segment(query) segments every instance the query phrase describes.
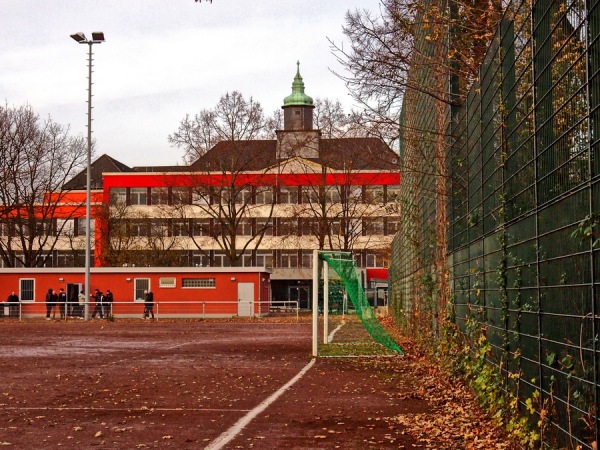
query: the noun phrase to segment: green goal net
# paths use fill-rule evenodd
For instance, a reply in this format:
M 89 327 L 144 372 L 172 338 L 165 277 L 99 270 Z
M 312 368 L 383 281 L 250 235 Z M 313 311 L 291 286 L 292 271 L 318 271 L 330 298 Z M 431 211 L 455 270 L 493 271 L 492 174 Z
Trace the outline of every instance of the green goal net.
M 349 253 L 331 252 L 320 252 L 319 257 L 328 263 L 330 268 L 336 272 L 342 281 L 348 296 L 355 310 L 358 317 L 367 331 L 375 341 L 391 350 L 403 355 L 404 353 L 400 346 L 393 340 L 378 320 L 374 311 L 368 301 L 360 280 L 354 261 Z

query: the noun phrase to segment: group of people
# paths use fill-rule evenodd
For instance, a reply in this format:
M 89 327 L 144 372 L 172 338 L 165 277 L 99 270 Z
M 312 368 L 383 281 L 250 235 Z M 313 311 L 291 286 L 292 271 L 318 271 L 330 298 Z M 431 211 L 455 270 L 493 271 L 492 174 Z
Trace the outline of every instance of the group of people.
M 46 304 L 46 320 L 56 319 L 57 306 L 59 311 L 60 319 L 64 319 L 67 317 L 77 317 L 83 319 L 86 301 L 85 293 L 82 290 L 78 295 L 75 291 L 69 301 L 67 301 L 67 294 L 63 288 L 60 288 L 58 293 L 50 287 L 47 292 L 45 300 Z M 95 318 L 97 314 L 101 319 L 112 314 L 112 309 L 113 295 L 109 289 L 104 295 L 98 288 L 92 297 L 95 303 L 95 307 L 91 318 Z
M 80 291 L 79 295 L 73 294 L 71 301 L 67 302 L 67 295 L 64 290 L 64 288 L 60 288 L 58 293 L 50 287 L 46 295 L 46 320 L 50 320 L 56 318 L 56 311 L 57 305 L 59 310 L 60 318 L 73 317 L 84 318 L 84 312 L 86 300 L 84 291 Z M 108 289 L 105 294 L 97 288 L 91 297 L 94 301 L 94 308 L 91 317 L 93 319 L 97 317 L 101 319 L 112 315 L 112 304 L 114 300 L 113 293 Z M 153 310 L 154 298 L 153 293 L 148 290 L 144 290 L 144 305 L 143 320 L 150 317 L 154 320 L 154 314 Z M 10 295 L 8 301 L 12 301 Z M 16 301 L 18 302 L 18 296 Z
M 90 318 L 94 319 L 98 315 L 100 319 L 103 319 L 106 315 L 107 319 L 112 313 L 112 304 L 114 300 L 113 293 L 108 289 L 105 294 L 97 288 L 94 293 L 91 297 L 94 299 L 95 305 L 94 309 Z

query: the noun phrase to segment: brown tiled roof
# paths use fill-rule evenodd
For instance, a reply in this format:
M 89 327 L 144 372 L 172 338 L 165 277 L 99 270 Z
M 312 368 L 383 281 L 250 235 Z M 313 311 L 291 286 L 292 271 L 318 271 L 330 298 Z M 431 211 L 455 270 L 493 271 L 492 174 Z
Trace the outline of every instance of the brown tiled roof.
M 91 163 L 91 189 L 102 189 L 102 179 L 103 173 L 110 172 L 130 172 L 133 170 L 124 164 L 107 155 L 103 154 Z M 65 184 L 65 189 L 85 189 L 87 182 L 87 167 Z
M 252 171 L 261 170 L 276 164 L 276 140 L 247 140 L 245 141 L 222 141 L 218 143 L 204 155 L 190 165 L 189 170 L 194 171 Z
M 398 155 L 394 152 L 379 138 L 337 138 L 337 139 L 320 139 L 320 157 L 312 160 L 333 169 L 342 170 L 395 170 L 399 168 Z M 277 164 L 276 154 L 277 140 L 251 140 L 249 141 L 224 141 L 220 142 L 190 166 L 188 170 L 197 171 L 203 171 L 242 170 L 246 171 L 261 170 Z
M 333 169 L 342 170 L 394 170 L 399 168 L 399 160 L 398 156 L 385 142 L 378 138 L 339 138 L 335 139 L 322 139 L 320 145 L 320 157 L 318 161 L 322 164 Z
M 277 165 L 277 140 L 248 140 L 246 141 L 222 141 L 217 144 L 204 155 L 189 166 L 138 166 L 131 168 L 105 154 L 95 160 L 92 164 L 92 189 L 102 188 L 102 174 L 106 172 L 170 172 L 203 171 L 258 171 Z M 336 139 L 320 139 L 320 157 L 311 160 L 335 170 L 397 170 L 399 166 L 397 154 L 393 151 L 380 138 L 336 138 Z M 84 189 L 86 185 L 86 170 L 85 169 L 66 184 L 66 189 Z

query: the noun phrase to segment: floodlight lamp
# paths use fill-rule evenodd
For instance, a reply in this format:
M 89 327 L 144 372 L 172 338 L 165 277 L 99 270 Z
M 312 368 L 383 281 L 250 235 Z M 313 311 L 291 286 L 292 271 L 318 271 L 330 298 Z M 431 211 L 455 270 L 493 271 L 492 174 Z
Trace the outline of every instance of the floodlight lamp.
M 105 41 L 104 34 L 103 32 L 97 31 L 96 32 L 92 32 L 92 41 L 97 42 L 103 42 Z
M 87 40 L 84 33 L 82 32 L 78 32 L 70 35 L 71 37 L 72 38 L 79 43 L 85 43 Z

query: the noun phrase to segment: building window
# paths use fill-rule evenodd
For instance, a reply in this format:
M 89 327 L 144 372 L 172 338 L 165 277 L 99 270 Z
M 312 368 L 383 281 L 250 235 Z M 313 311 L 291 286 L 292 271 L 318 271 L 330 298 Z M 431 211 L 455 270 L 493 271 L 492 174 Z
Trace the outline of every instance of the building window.
M 330 225 L 330 229 L 331 235 L 338 236 L 343 234 L 342 232 L 341 221 L 339 220 L 333 220 Z
M 152 205 L 168 205 L 168 188 L 164 187 L 152 187 L 151 190 L 151 201 Z
M 301 186 L 301 197 L 302 203 L 318 204 L 320 201 L 320 197 L 319 193 L 320 187 L 318 186 Z
M 130 228 L 130 235 L 132 236 L 143 237 L 148 235 L 148 225 L 146 221 L 144 220 L 131 220 L 129 224 Z
M 288 236 L 297 234 L 297 219 L 285 218 L 278 218 L 278 229 L 277 236 Z
M 174 277 L 160 277 L 159 280 L 159 287 L 162 288 L 175 288 L 176 286 L 176 278 Z
M 190 203 L 190 192 L 188 188 L 184 187 L 175 187 L 171 189 L 172 193 L 172 205 L 185 205 Z
M 301 255 L 302 261 L 302 267 L 305 268 L 312 268 L 313 266 L 313 251 L 309 250 L 302 250 Z
M 192 223 L 193 231 L 193 236 L 210 236 L 210 232 L 211 226 L 210 228 L 211 220 L 209 219 L 195 219 Z
M 329 203 L 340 203 L 341 199 L 339 187 L 329 186 L 326 190 L 326 202 Z
M 188 236 L 189 234 L 189 224 L 187 220 L 174 220 L 173 223 L 173 236 Z
M 56 235 L 65 236 L 73 236 L 75 229 L 75 219 L 57 219 L 56 224 Z
M 77 235 L 80 236 L 85 236 L 86 234 L 86 224 L 87 220 L 84 218 L 75 219 L 77 220 Z M 90 222 L 90 232 L 93 237 L 95 226 L 95 219 L 91 219 Z
M 400 198 L 401 186 L 399 185 L 388 185 L 386 191 L 386 201 L 387 203 L 398 202 Z
M 252 188 L 248 187 L 246 187 L 241 189 L 236 193 L 235 194 L 235 203 L 241 205 L 245 205 L 250 203 L 252 198 Z
M 167 237 L 169 233 L 168 219 L 155 219 L 150 221 L 150 235 L 154 237 Z
M 383 218 L 374 218 L 364 221 L 366 222 L 364 227 L 365 235 L 384 235 L 384 227 Z
M 127 200 L 127 189 L 125 188 L 111 188 L 110 191 L 110 205 L 114 206 L 117 205 L 125 205 Z
M 182 288 L 214 288 L 216 285 L 215 278 L 182 278 Z
M 200 252 L 193 252 L 192 257 L 192 262 L 193 266 L 198 267 L 209 267 L 210 265 L 210 258 L 207 254 Z
M 298 188 L 295 186 L 290 186 L 288 187 L 281 187 L 279 191 L 279 203 L 284 204 L 298 204 Z
M 236 231 L 237 235 L 242 236 L 250 236 L 253 234 L 252 229 L 252 220 L 250 219 L 241 219 L 238 223 Z
M 131 188 L 130 191 L 130 205 L 147 205 L 147 189 L 145 188 Z
M 54 267 L 72 267 L 76 266 L 75 261 L 75 257 L 73 253 L 69 252 L 57 252 L 56 257 L 56 266 Z
M 319 221 L 314 219 L 306 218 L 301 218 L 301 234 L 304 236 L 314 236 L 318 235 L 319 227 Z
M 245 252 L 242 257 L 242 266 L 245 267 L 252 267 L 253 265 L 252 252 Z
M 215 268 L 216 267 L 229 267 L 232 265 L 228 256 L 221 252 L 215 252 L 213 258 Z
M 255 203 L 258 204 L 273 204 L 273 191 L 271 187 L 267 186 L 266 186 L 256 188 Z
M 291 251 L 283 250 L 282 249 L 280 257 L 280 262 L 279 267 L 284 268 L 298 268 L 298 252 L 294 250 Z
M 355 203 L 358 202 L 362 202 L 362 196 L 363 198 L 362 190 L 362 186 L 360 185 L 351 185 L 346 188 L 344 188 L 344 195 L 349 199 L 347 200 Z
M 20 290 L 19 297 L 21 301 L 35 301 L 34 295 L 35 291 L 35 279 L 19 279 Z
M 192 190 L 192 204 L 205 206 L 210 204 L 211 195 L 210 191 L 198 187 Z
M 366 203 L 372 204 L 375 203 L 383 203 L 384 199 L 384 191 L 383 186 L 379 185 L 374 185 L 370 186 L 367 186 L 365 192 L 365 197 Z
M 136 302 L 143 302 L 145 298 L 145 294 L 144 291 L 150 291 L 150 278 L 134 278 L 134 293 Z
M 273 258 L 272 251 L 260 251 L 260 250 L 256 252 L 256 266 L 259 267 L 263 267 L 272 268 L 273 266 Z
M 256 222 L 257 234 L 262 234 L 266 236 L 270 236 L 273 235 L 273 230 L 272 223 L 270 220 L 263 218 L 258 218 L 260 219 L 256 219 Z
M 387 258 L 385 258 L 383 254 L 372 252 L 367 251 L 366 256 L 366 267 L 387 267 Z
M 394 235 L 399 231 L 400 227 L 400 218 L 386 218 L 386 234 L 389 235 Z

